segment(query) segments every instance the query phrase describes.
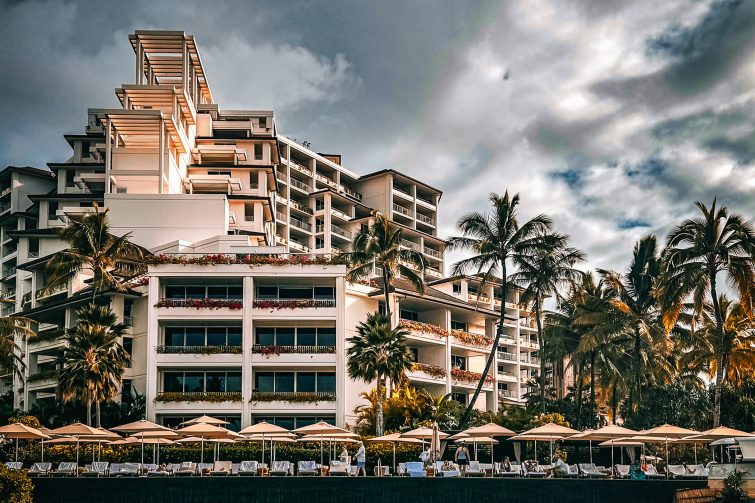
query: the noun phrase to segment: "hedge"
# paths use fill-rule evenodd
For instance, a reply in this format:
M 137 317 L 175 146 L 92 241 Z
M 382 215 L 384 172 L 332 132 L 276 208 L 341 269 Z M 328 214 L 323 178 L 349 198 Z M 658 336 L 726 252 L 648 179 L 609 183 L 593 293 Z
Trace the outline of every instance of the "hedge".
M 27 474 L 22 471 L 16 471 L 10 470 L 3 465 L 0 465 L 0 500 L 4 503 L 32 503 L 33 484 Z

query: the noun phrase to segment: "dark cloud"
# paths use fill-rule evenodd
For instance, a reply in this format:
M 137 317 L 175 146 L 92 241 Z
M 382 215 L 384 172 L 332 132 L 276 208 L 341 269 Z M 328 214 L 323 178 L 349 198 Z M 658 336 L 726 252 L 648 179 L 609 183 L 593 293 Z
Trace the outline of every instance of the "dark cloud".
M 620 221 L 618 225 L 619 229 L 625 230 L 637 228 L 647 228 L 652 226 L 649 222 L 639 219 L 626 219 Z

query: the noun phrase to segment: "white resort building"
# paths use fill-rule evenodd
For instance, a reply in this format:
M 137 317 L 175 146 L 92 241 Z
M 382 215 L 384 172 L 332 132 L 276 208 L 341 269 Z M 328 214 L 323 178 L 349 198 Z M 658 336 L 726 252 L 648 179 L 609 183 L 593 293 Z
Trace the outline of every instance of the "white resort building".
M 398 279 L 390 295 L 394 320 L 411 332 L 409 339 L 417 363 L 408 376 L 412 384 L 438 395 L 447 394 L 466 404 L 472 395 L 490 349 L 502 301 L 507 315 L 497 361 L 475 407 L 496 410 L 501 402 L 521 404 L 527 380 L 538 372 L 537 345 L 533 321 L 519 308 L 516 290 L 503 300 L 498 285 L 481 286 L 475 277 L 444 277 L 444 240 L 436 234 L 441 191 L 392 169 L 359 175 L 342 167 L 339 155 L 319 154 L 278 133 L 272 110 L 223 110 L 215 103 L 194 38 L 179 31 L 137 31 L 128 38 L 136 55 L 135 82 L 115 89 L 121 108 L 89 110 L 84 133 L 64 136 L 73 151 L 68 161 L 48 163 L 49 170 L 10 166 L 0 173 L 0 251 L 3 315 L 15 313 L 35 320 L 39 336 L 23 346 L 26 364 L 24 379 L 5 377 L 18 407 L 27 409 L 36 402 L 55 399 L 55 371 L 65 344 L 60 335 L 76 323 L 76 310 L 92 298 L 85 274 L 60 291 L 46 292 L 46 264 L 53 253 L 66 247 L 56 231 L 92 209 L 93 202 L 108 209 L 113 231 L 152 251 L 158 258 L 145 277 L 135 280 L 126 291 L 104 293 L 113 310 L 131 327 L 122 343 L 133 359 L 125 374 L 121 400 L 130 400 L 137 393 L 146 398 L 147 418 L 170 425 L 201 413 L 223 417 L 239 428 L 263 419 L 294 428 L 322 418 L 340 425 L 355 423 L 354 409 L 371 385 L 350 380 L 345 370 L 346 349 L 357 324 L 379 308 L 385 294 L 378 286 L 346 282 L 346 266 L 330 263 L 326 258 L 349 249 L 354 235 L 369 222 L 374 209 L 384 213 L 403 230 L 403 245 L 425 254 L 427 289 L 421 296 L 404 280 Z

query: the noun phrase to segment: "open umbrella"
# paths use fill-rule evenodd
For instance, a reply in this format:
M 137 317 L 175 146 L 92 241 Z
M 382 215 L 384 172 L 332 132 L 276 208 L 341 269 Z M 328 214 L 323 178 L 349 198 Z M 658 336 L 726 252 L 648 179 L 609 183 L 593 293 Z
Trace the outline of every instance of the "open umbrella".
M 278 435 L 250 435 L 238 440 L 240 441 L 261 442 L 263 447 L 263 453 L 264 451 L 265 441 L 270 441 L 270 456 L 271 462 L 275 460 L 273 456 L 274 452 L 274 443 L 296 443 L 296 435 L 289 433 L 282 433 Z M 264 453 L 263 457 L 264 460 Z
M 519 440 L 526 439 L 527 436 L 531 437 L 537 441 L 544 438 L 548 440 L 550 444 L 550 455 L 549 462 L 552 462 L 553 456 L 553 444 L 555 440 L 560 440 L 580 433 L 579 431 L 553 423 L 547 423 L 547 424 L 528 430 L 513 438 Z
M 289 434 L 289 430 L 280 426 L 264 421 L 262 421 L 242 429 L 239 433 L 242 435 L 254 436 L 252 435 L 262 435 L 262 458 L 261 462 L 264 463 L 265 436 Z
M 665 445 L 666 455 L 666 463 L 669 464 L 669 452 L 668 445 L 671 440 L 687 437 L 700 434 L 699 432 L 692 430 L 667 424 L 666 424 L 640 432 L 640 436 L 662 439 Z M 666 472 L 668 478 L 668 469 Z
M 292 430 L 292 432 L 302 435 L 319 435 L 320 439 L 321 455 L 321 466 L 324 462 L 323 447 L 323 436 L 340 433 L 350 433 L 349 431 L 330 424 L 320 420 L 319 422 Z
M 493 461 L 493 449 L 494 441 L 493 437 L 510 437 L 516 434 L 515 432 L 497 424 L 492 422 L 480 426 L 469 428 L 461 432 L 473 439 L 482 438 L 486 438 L 490 440 L 491 450 L 491 464 Z M 475 448 L 475 457 L 477 460 L 477 454 L 476 447 L 477 443 L 474 439 L 473 441 Z
M 201 448 L 200 462 L 203 463 L 204 445 L 205 440 L 224 438 L 231 438 L 232 436 L 230 431 L 224 428 L 210 424 L 202 423 L 196 423 L 177 430 L 175 432 L 185 436 L 197 436 L 200 438 Z
M 200 423 L 207 424 L 215 425 L 217 426 L 230 424 L 229 422 L 224 420 L 205 415 L 203 415 L 196 418 L 189 420 L 180 423 L 181 426 L 187 426 Z
M 96 428 L 77 422 L 72 424 L 51 430 L 49 434 L 53 435 L 70 436 L 76 438 L 76 451 L 77 455 L 76 462 L 78 466 L 79 460 L 80 442 L 82 437 L 88 438 L 92 438 L 102 437 L 106 438 L 110 435 Z
M 583 439 L 594 440 L 600 441 L 609 440 L 612 444 L 615 438 L 624 437 L 638 434 L 639 432 L 613 424 L 598 429 L 586 434 L 579 436 Z M 615 465 L 614 460 L 614 451 L 612 447 L 611 452 L 611 470 L 614 470 Z
M 401 438 L 401 435 L 398 433 L 392 433 L 384 436 L 367 439 L 368 442 L 380 442 L 391 443 L 393 447 L 393 473 L 396 474 L 396 443 L 423 443 L 423 441 L 419 439 L 411 438 Z
M 133 435 L 134 434 L 157 431 L 160 432 L 173 432 L 170 428 L 142 419 L 131 423 L 129 423 L 112 428 L 113 431 L 125 432 Z M 141 463 L 144 464 L 144 443 L 142 443 L 141 450 Z
M 15 439 L 15 461 L 18 461 L 18 455 L 19 439 L 44 439 L 49 438 L 46 434 L 35 428 L 19 423 L 14 423 L 0 427 L 0 434 L 9 439 Z

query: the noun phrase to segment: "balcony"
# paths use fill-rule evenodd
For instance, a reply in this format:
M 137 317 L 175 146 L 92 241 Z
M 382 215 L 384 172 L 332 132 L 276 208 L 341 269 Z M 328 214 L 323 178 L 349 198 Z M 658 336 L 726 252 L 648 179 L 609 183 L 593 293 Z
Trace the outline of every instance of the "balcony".
M 409 189 L 407 189 L 394 185 L 393 187 L 393 191 L 401 196 L 410 200 L 414 198 L 414 196 L 410 193 Z
M 425 247 L 424 246 L 422 250 L 425 255 L 427 255 L 436 258 L 440 260 L 442 259 L 442 252 L 439 251 L 431 248 Z
M 276 179 L 280 182 L 284 184 L 286 184 L 288 183 L 288 179 L 286 174 L 281 172 L 276 172 Z
M 291 178 L 290 182 L 291 186 L 295 188 L 308 194 L 308 193 L 312 191 L 312 189 L 309 185 L 294 178 Z
M 416 217 L 417 221 L 425 224 L 429 226 L 435 226 L 435 220 L 432 218 L 417 212 Z
M 155 402 L 211 402 L 215 403 L 224 402 L 242 402 L 242 392 L 158 392 Z
M 425 270 L 425 275 L 431 277 L 437 278 L 439 279 L 443 278 L 443 274 L 439 269 L 427 266 Z
M 9 201 L 8 203 L 0 204 L 0 214 L 3 214 L 11 210 L 11 205 Z
M 335 346 L 310 346 L 306 345 L 280 346 L 261 345 L 255 344 L 252 348 L 252 353 L 255 354 L 269 355 L 292 354 L 335 354 L 336 350 Z
M 333 180 L 325 176 L 318 173 L 316 176 L 316 180 L 329 186 L 334 188 L 338 188 L 338 184 Z
M 452 329 L 451 332 L 452 337 L 461 344 L 466 346 L 470 346 L 483 349 L 492 347 L 493 339 L 483 334 L 472 333 L 461 330 Z
M 311 233 L 312 229 L 312 225 L 295 218 L 291 217 L 289 221 L 291 226 L 292 227 L 306 232 Z
M 412 211 L 407 208 L 403 206 L 393 203 L 393 212 L 404 216 L 408 218 L 412 218 L 411 212 Z
M 291 240 L 289 244 L 289 248 L 295 250 L 306 253 L 310 252 L 310 248 L 307 246 L 303 244 L 293 240 Z
M 484 294 L 479 294 L 479 296 L 477 292 L 468 292 L 467 297 L 469 302 L 477 302 L 490 304 L 490 297 Z
M 156 352 L 159 354 L 202 354 L 206 355 L 217 354 L 241 354 L 242 350 L 242 346 L 206 346 L 171 346 L 161 345 L 156 347 Z
M 401 319 L 399 323 L 399 327 L 407 331 L 411 332 L 411 335 L 423 338 L 434 339 L 443 339 L 449 336 L 448 332 L 444 329 L 437 325 L 417 321 Z
M 310 207 L 296 201 L 291 200 L 291 208 L 307 214 L 311 215 L 315 212 Z
M 13 265 L 12 266 L 4 267 L 2 270 L 2 278 L 4 279 L 8 279 L 11 277 L 15 276 L 16 272 L 16 267 L 17 266 Z
M 352 233 L 340 227 L 333 224 L 331 224 L 331 233 L 347 240 L 351 240 L 352 238 Z
M 454 368 L 451 368 L 451 377 L 455 383 L 472 385 L 473 386 L 477 384 L 483 375 L 476 372 Z M 493 376 L 488 373 L 485 377 L 485 382 L 484 386 L 490 386 L 495 380 Z
M 276 402 L 305 403 L 332 402 L 336 400 L 336 394 L 329 392 L 253 392 L 250 402 Z
M 241 310 L 244 302 L 240 299 L 213 299 L 207 298 L 203 299 L 197 298 L 160 298 L 155 307 L 161 308 L 192 308 L 199 309 L 203 308 L 210 309 L 219 309 L 224 308 L 234 310 Z
M 422 195 L 418 193 L 417 193 L 416 197 L 417 201 L 431 207 L 435 207 L 435 204 L 431 198 Z
M 511 372 L 498 370 L 497 374 L 500 380 L 515 382 L 516 382 L 517 379 L 515 374 Z
M 517 358 L 515 354 L 507 352 L 498 351 L 497 354 L 498 359 L 500 360 L 514 362 L 514 364 L 517 360 Z
M 313 173 L 310 169 L 300 164 L 293 161 L 289 161 L 289 166 L 293 169 L 307 176 L 312 177 Z
M 4 197 L 12 191 L 12 187 L 8 187 L 1 191 L 0 193 L 0 198 Z
M 332 216 L 345 221 L 349 221 L 351 218 L 350 216 L 343 212 L 334 208 L 331 208 L 330 212 Z
M 345 186 L 341 185 L 339 185 L 338 190 L 355 199 L 359 201 L 363 200 L 362 199 L 362 194 L 352 190 Z
M 401 239 L 400 244 L 400 246 L 413 250 L 418 250 L 419 246 L 419 245 L 415 243 L 405 239 Z
M 513 399 L 516 398 L 513 391 L 511 390 L 504 390 L 498 389 L 498 394 L 499 398 L 509 399 Z
M 448 374 L 446 370 L 439 366 L 418 362 L 412 364 L 409 376 L 408 376 L 410 380 L 414 379 L 427 380 L 434 380 L 445 381 Z
M 276 215 L 276 219 L 277 221 L 282 223 L 285 224 L 287 223 L 287 219 L 284 213 L 278 212 L 276 212 L 275 215 Z
M 288 199 L 276 193 L 275 198 L 276 202 L 280 204 L 285 205 L 288 203 Z
M 258 299 L 253 301 L 253 308 L 272 309 L 290 309 L 313 308 L 332 308 L 336 307 L 336 303 L 335 299 L 282 299 Z

